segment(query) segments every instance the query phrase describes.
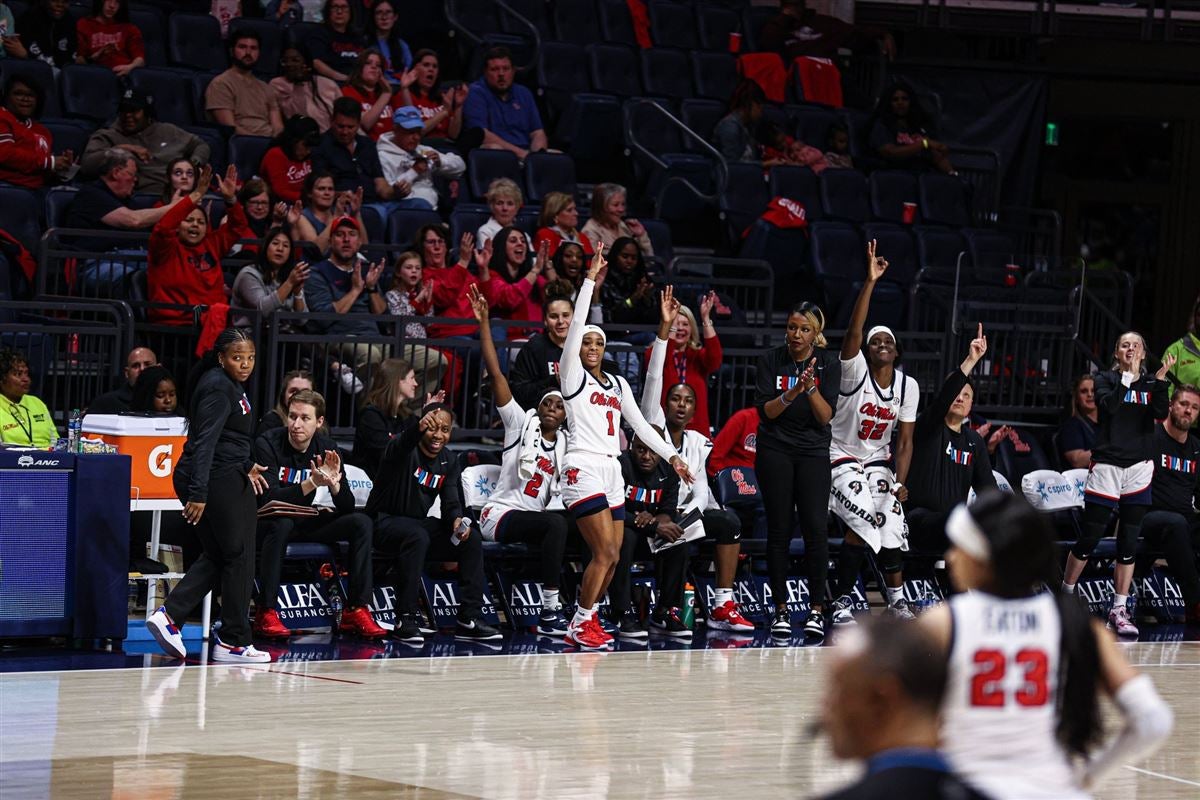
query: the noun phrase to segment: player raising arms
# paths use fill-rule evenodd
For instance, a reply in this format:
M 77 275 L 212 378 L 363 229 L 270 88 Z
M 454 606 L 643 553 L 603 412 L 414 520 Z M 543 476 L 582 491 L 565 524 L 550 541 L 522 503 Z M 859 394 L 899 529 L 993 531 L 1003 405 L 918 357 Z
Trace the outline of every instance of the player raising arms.
M 562 393 L 557 390 L 546 391 L 535 409 L 525 411 L 515 399 L 508 381 L 502 371 L 489 326 L 489 306 L 478 287 L 471 283 L 468 293 L 474 315 L 479 322 L 481 351 L 485 367 L 491 377 L 493 398 L 504 425 L 504 443 L 500 476 L 495 491 L 481 512 L 480 527 L 484 539 L 504 542 L 527 541 L 541 548 L 541 582 L 543 605 L 538 624 L 538 633 L 561 637 L 567 633 L 567 623 L 561 612 L 559 585 L 567 535 L 567 521 L 561 514 L 545 512 L 565 454 L 565 437 L 559 435 L 565 416 Z
M 963 593 L 922 615 L 919 622 L 935 636 L 941 654 L 948 658 L 948 687 L 943 701 L 941 741 L 950 764 L 963 779 L 996 800 L 1074 800 L 1086 797 L 1105 772 L 1150 754 L 1170 734 L 1173 714 L 1157 693 L 1149 677 L 1138 673 L 1125 659 L 1111 635 L 1071 596 L 1043 589 L 1056 586 L 1059 573 L 1054 534 L 1046 520 L 1021 497 L 985 489 L 970 508 L 960 504 L 952 513 L 945 528 L 951 545 L 945 556 L 952 581 Z M 1119 734 L 1096 753 L 1088 753 L 1103 736 L 1097 692 L 1108 693 L 1125 721 Z
M 601 366 L 607 337 L 599 327 L 586 324 L 586 313 L 577 313 L 572 317 L 560 363 L 560 379 L 568 423 L 566 456 L 563 463 L 561 489 L 564 504 L 572 512 L 592 556 L 582 577 L 576 612 L 565 640 L 587 650 L 610 647 L 613 638 L 602 629 L 596 617 L 596 606 L 616 570 L 623 538 L 625 488 L 619 464 L 621 420 L 626 419 L 641 442 L 670 463 L 685 482 L 692 482 L 692 474 L 679 454 L 647 423 L 625 378 L 604 372 Z M 576 308 L 589 309 L 596 282 L 606 265 L 602 245 L 598 247 L 576 299 Z
M 876 255 L 876 241 L 867 244 L 867 277 L 854 306 L 841 350 L 840 398 L 831 425 L 832 437 L 830 456 L 832 475 L 831 506 L 848 528 L 838 562 L 838 594 L 831 611 L 834 625 L 854 623 L 850 596 L 869 547 L 876 554 L 883 570 L 888 611 L 896 616 L 912 618 L 902 591 L 901 552 L 907 549 L 907 528 L 901 504 L 907 497 L 905 486 L 912 455 L 912 437 L 920 393 L 916 380 L 895 369 L 899 349 L 893 332 L 885 326 L 874 326 L 866 336 L 866 355 L 861 351 L 863 329 L 876 283 L 886 272 L 889 262 Z M 895 439 L 894 470 L 891 463 L 893 435 Z

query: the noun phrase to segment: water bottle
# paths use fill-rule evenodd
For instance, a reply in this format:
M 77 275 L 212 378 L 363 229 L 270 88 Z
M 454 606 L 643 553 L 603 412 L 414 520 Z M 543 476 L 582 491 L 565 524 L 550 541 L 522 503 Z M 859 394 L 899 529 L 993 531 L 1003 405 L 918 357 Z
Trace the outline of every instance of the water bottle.
M 340 629 L 343 613 L 343 602 L 340 593 L 336 587 L 331 587 L 330 596 L 330 602 L 333 618 L 333 628 L 335 632 Z
M 67 449 L 69 453 L 76 454 L 81 452 L 81 440 L 82 416 L 79 409 L 75 408 L 71 412 L 68 423 Z
M 686 628 L 691 629 L 694 627 L 695 619 L 695 610 L 694 606 L 695 592 L 693 585 L 686 582 L 683 595 L 683 606 L 681 610 L 681 621 Z
M 454 546 L 458 546 L 469 533 L 471 525 L 470 521 L 467 517 L 463 517 L 451 536 L 451 542 Z

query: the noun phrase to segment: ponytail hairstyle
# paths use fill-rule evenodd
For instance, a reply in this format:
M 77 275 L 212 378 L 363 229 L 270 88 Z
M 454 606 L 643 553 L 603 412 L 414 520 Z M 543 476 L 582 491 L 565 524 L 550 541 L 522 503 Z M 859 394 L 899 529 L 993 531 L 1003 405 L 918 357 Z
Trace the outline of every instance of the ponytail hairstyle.
M 979 494 L 969 513 L 988 541 L 991 576 L 980 589 L 996 596 L 1009 599 L 1029 596 L 1047 587 L 1055 593 L 1061 624 L 1061 669 L 1058 679 L 1057 707 L 1058 721 L 1056 733 L 1060 742 L 1070 755 L 1085 756 L 1090 747 L 1103 739 L 1103 727 L 1097 695 L 1099 676 L 1099 655 L 1091 618 L 1076 598 L 1064 595 L 1057 590 L 1062 578 L 1053 531 L 1046 516 L 1034 509 L 1023 497 L 989 489 Z
M 826 322 L 824 313 L 817 304 L 807 301 L 803 301 L 794 305 L 788 315 L 799 315 L 805 318 L 818 332 L 813 344 L 815 348 L 827 348 L 827 340 L 823 333 Z
M 373 372 L 371 384 L 363 399 L 363 405 L 373 405 L 388 417 L 398 417 L 402 419 L 409 417 L 412 413 L 409 403 L 400 396 L 398 385 L 414 368 L 411 363 L 403 359 L 387 358 L 378 364 Z
M 217 337 L 211 350 L 206 351 L 202 358 L 190 370 L 186 384 L 186 392 L 185 396 L 188 404 L 189 418 L 195 418 L 196 387 L 203 375 L 213 368 L 220 368 L 219 356 L 235 345 L 242 342 L 254 343 L 253 339 L 246 331 L 233 327 L 224 329 Z

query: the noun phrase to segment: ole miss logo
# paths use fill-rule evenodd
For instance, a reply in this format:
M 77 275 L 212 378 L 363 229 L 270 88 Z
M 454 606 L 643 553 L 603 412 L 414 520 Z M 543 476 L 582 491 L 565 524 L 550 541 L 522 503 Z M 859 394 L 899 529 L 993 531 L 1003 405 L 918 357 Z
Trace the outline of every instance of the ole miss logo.
M 565 477 L 566 475 L 568 485 L 576 485 L 578 480 L 579 468 L 569 468 L 564 471 Z

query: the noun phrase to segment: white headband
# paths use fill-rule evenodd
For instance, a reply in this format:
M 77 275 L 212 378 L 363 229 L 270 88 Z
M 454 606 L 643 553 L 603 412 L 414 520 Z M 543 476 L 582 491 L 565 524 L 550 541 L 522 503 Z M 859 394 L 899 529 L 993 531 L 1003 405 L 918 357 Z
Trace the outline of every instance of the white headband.
M 602 343 L 606 343 L 606 335 L 602 329 L 596 325 L 588 324 L 583 328 L 583 336 L 585 336 L 589 333 L 593 333 L 597 334 L 601 337 Z
M 878 325 L 871 328 L 868 332 L 866 337 L 866 341 L 869 342 L 874 335 L 881 332 L 889 335 L 892 339 L 894 343 L 898 341 L 897 340 L 893 332 L 888 326 Z
M 959 504 L 950 515 L 946 524 L 946 533 L 950 542 L 969 555 L 981 561 L 990 561 L 990 545 L 985 535 L 971 514 L 965 504 Z
M 554 396 L 558 397 L 560 400 L 564 399 L 562 393 L 558 390 L 553 389 L 544 393 L 540 400 L 539 399 L 539 404 L 547 398 Z

